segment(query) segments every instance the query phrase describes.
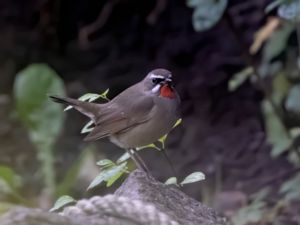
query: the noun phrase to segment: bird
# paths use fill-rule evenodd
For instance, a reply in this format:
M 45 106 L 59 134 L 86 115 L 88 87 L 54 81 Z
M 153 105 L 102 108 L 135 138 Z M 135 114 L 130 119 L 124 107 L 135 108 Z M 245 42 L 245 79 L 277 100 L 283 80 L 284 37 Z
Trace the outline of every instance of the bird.
M 136 153 L 136 148 L 150 144 L 156 141 L 171 130 L 176 122 L 180 117 L 179 112 L 180 98 L 173 85 L 172 73 L 168 69 L 159 68 L 151 71 L 139 82 L 129 87 L 109 101 L 101 104 L 83 101 L 67 97 L 62 97 L 54 95 L 49 96 L 54 102 L 61 103 L 72 106 L 78 111 L 91 119 L 94 124 L 94 128 L 84 139 L 84 141 L 95 141 L 103 138 L 108 137 L 111 142 L 126 150 L 137 165 L 138 168 L 147 171 L 146 165 Z

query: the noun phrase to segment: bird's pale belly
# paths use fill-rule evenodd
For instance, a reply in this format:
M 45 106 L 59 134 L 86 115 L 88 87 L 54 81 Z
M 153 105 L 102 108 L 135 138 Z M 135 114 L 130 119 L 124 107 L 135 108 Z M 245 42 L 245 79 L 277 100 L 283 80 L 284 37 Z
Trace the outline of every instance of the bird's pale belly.
M 110 140 L 115 144 L 122 148 L 134 148 L 144 146 L 152 143 L 156 141 L 171 130 L 177 119 L 175 116 L 171 116 L 174 118 L 167 117 L 169 118 L 160 118 L 159 121 L 155 121 L 155 126 L 152 120 L 151 120 L 145 123 L 139 125 L 123 133 L 117 134 L 110 136 Z

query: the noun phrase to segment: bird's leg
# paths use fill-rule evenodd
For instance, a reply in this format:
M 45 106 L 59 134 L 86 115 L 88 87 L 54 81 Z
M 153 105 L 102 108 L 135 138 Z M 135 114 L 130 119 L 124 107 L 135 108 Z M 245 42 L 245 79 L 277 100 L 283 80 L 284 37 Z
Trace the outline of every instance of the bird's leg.
M 148 174 L 150 174 L 150 172 L 147 166 L 146 165 L 146 164 L 142 158 L 138 153 L 136 149 L 135 148 L 131 149 L 133 150 L 134 154 L 136 157 L 136 158 L 142 166 L 143 167 L 145 172 Z
M 126 149 L 126 151 L 130 156 L 131 158 L 134 162 L 138 168 L 139 169 L 147 173 L 149 172 L 147 170 L 142 163 L 136 158 L 136 154 L 132 153 L 131 150 L 132 149 Z

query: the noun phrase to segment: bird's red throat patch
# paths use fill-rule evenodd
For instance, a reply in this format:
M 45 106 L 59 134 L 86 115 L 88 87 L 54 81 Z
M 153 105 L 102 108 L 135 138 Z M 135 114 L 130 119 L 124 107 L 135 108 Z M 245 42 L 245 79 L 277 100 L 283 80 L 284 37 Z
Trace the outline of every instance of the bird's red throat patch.
M 161 87 L 160 92 L 160 96 L 168 98 L 175 98 L 176 96 L 176 95 L 172 87 L 171 87 L 167 84 L 165 84 Z

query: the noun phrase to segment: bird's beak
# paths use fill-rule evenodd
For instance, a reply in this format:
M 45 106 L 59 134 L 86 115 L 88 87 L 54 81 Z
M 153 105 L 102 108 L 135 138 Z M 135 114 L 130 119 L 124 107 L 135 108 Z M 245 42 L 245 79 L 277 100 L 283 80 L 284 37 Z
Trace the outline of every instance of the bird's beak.
M 172 79 L 168 78 L 166 79 L 161 83 L 165 84 L 169 84 L 169 86 L 172 82 Z
M 168 78 L 166 80 L 165 78 L 164 84 L 167 84 L 168 86 L 172 86 L 172 79 Z

